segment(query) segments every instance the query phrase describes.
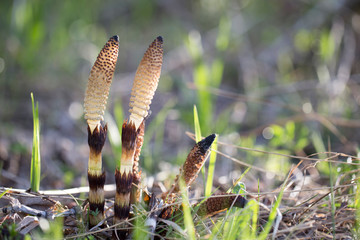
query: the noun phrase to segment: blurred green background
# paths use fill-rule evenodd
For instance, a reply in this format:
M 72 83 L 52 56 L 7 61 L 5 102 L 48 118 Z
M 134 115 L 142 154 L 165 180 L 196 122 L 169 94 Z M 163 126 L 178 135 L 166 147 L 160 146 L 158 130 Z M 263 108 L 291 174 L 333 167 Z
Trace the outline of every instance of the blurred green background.
M 134 74 L 144 52 L 153 39 L 160 35 L 164 38 L 164 62 L 158 90 L 151 106 L 152 114 L 149 120 L 141 161 L 143 172 L 159 181 L 173 177 L 194 143 L 184 132 L 193 132 L 193 105 L 197 105 L 203 137 L 215 132 L 220 135 L 220 151 L 239 160 L 256 165 L 281 176 L 288 171 L 293 159 L 240 150 L 230 144 L 273 152 L 302 156 L 329 150 L 356 155 L 359 137 L 360 69 L 359 61 L 360 5 L 358 1 L 321 0 L 317 1 L 300 0 L 296 1 L 287 0 L 271 1 L 256 0 L 238 1 L 231 0 L 217 1 L 213 0 L 103 1 L 64 1 L 16 0 L 0 2 L 0 145 L 1 185 L 23 188 L 29 187 L 29 173 L 32 134 L 31 91 L 39 103 L 41 131 L 41 149 L 43 165 L 41 189 L 60 188 L 85 185 L 88 150 L 86 128 L 82 106 L 88 75 L 98 53 L 109 37 L 119 35 L 120 41 L 119 56 L 108 105 L 109 114 L 104 118 L 113 129 L 112 144 L 107 143 L 104 154 L 105 166 L 109 173 L 107 183 L 114 182 L 111 176 L 120 152 L 116 129 L 128 115 L 128 104 Z M 245 168 L 226 157 L 218 156 L 215 184 L 231 184 L 232 179 L 239 177 Z M 248 181 L 254 180 L 255 188 L 259 177 L 267 187 L 274 183 L 274 175 L 250 170 Z M 326 177 L 327 169 L 318 166 L 317 170 Z

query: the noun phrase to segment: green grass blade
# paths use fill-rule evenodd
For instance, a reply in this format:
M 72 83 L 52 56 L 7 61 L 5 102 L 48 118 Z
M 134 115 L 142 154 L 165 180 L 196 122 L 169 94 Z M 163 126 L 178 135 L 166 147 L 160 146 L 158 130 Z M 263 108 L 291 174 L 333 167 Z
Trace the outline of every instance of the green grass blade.
M 222 227 L 222 223 L 223 222 L 219 221 L 215 224 L 214 225 L 211 230 L 211 234 L 209 238 L 209 240 L 219 239 L 223 239 L 223 237 L 221 233 Z
M 219 52 L 223 52 L 227 50 L 229 45 L 231 34 L 231 26 L 232 28 L 231 20 L 227 17 L 229 16 L 223 16 L 220 20 L 218 28 L 218 33 L 216 41 L 216 47 Z
M 121 145 L 121 136 L 122 126 L 124 119 L 124 115 L 123 110 L 120 99 L 118 100 L 117 100 L 114 106 L 114 118 L 109 114 L 108 113 L 106 117 L 108 126 L 108 133 L 109 139 L 114 156 L 115 160 L 115 162 L 111 163 L 106 163 L 113 168 L 113 167 L 120 168 L 120 160 L 122 152 Z
M 59 240 L 64 239 L 63 229 L 64 227 L 63 220 L 64 219 L 60 217 L 56 217 L 53 221 L 50 221 L 46 219 L 42 218 L 39 220 L 39 224 L 42 231 L 37 231 L 33 233 L 34 237 L 33 239 L 44 239 Z
M 354 239 L 360 239 L 360 180 L 357 180 L 357 186 L 355 196 L 355 207 L 356 211 L 355 216 L 356 216 L 355 223 L 353 229 L 354 235 Z
M 209 130 L 210 119 L 212 119 L 212 112 L 213 114 L 212 108 L 213 104 L 212 103 L 212 95 L 205 89 L 211 85 L 211 73 L 209 67 L 205 64 L 204 60 L 203 51 L 203 47 L 201 41 L 201 37 L 200 32 L 194 31 L 189 34 L 188 39 L 184 42 L 186 42 L 186 46 L 195 64 L 193 71 L 193 75 L 194 83 L 198 89 L 197 92 L 197 99 L 198 97 L 197 103 L 199 107 L 199 113 L 201 122 L 201 126 L 202 126 L 204 130 Z
M 144 141 L 141 154 L 144 159 L 144 167 L 147 171 L 152 172 L 155 168 L 155 166 L 159 164 L 159 159 L 161 159 L 162 150 L 163 142 L 162 142 L 165 124 L 164 124 L 169 113 L 169 110 L 174 107 L 176 103 L 176 98 L 170 99 L 156 115 L 151 122 L 147 122 L 145 128 L 146 133 L 144 136 Z M 149 143 L 155 135 L 155 147 L 151 151 L 147 144 Z
M 229 193 L 233 191 L 234 191 L 236 192 L 232 192 L 236 194 L 241 194 L 241 192 L 236 191 L 236 188 L 240 183 L 242 179 L 248 172 L 251 168 L 250 167 L 246 169 L 242 174 L 235 182 L 233 185 L 233 187 L 229 188 L 227 191 L 227 193 Z
M 0 200 L 8 191 L 9 193 L 9 189 L 6 190 L 0 194 Z
M 326 147 L 324 143 L 320 133 L 318 132 L 313 132 L 311 136 L 313 145 L 314 145 L 316 152 L 321 153 L 318 155 L 320 159 L 326 159 L 327 157 L 327 155 L 323 152 L 326 152 Z M 326 174 L 328 177 L 329 175 L 329 169 L 327 163 L 324 161 L 320 161 L 316 166 L 320 172 Z
M 38 106 L 38 102 L 37 102 L 35 107 L 33 93 L 31 93 L 32 106 L 33 118 L 33 145 L 32 152 L 31 165 L 30 182 L 32 191 L 37 192 L 39 191 L 40 185 L 41 164 L 40 151 L 40 130 L 39 121 Z
M 104 159 L 106 163 L 111 169 L 120 168 L 120 162 L 122 150 L 121 147 L 121 124 L 119 130 L 118 126 L 119 126 L 112 116 L 109 114 L 105 113 L 105 117 L 107 120 L 108 133 L 108 137 L 113 155 L 115 157 L 112 159 L 104 158 Z
M 208 131 L 210 128 L 209 124 L 212 117 L 213 110 L 212 109 L 213 107 L 212 102 L 212 95 L 205 89 L 210 86 L 211 86 L 210 79 L 209 75 L 210 75 L 208 67 L 203 63 L 201 63 L 195 67 L 194 74 L 194 82 L 198 89 L 198 101 L 200 120 L 201 124 L 203 128 L 204 129 Z
M 277 215 L 277 210 L 282 200 L 283 195 L 287 181 L 289 176 L 287 176 L 281 188 L 280 192 L 276 201 L 270 212 L 269 216 L 268 221 L 265 226 L 264 229 L 259 235 L 257 239 L 258 239 L 262 240 L 267 239 L 269 233 L 272 227 Z
M 118 129 L 122 129 L 122 125 L 125 118 L 124 117 L 124 113 L 120 100 L 121 99 L 117 100 L 115 104 L 114 105 L 114 118 L 117 124 Z
M 216 152 L 218 148 L 217 147 L 217 142 L 218 136 L 216 136 L 212 144 L 211 148 L 212 150 L 210 154 L 210 158 L 209 162 L 208 171 L 206 182 L 205 193 L 205 197 L 209 197 L 211 194 L 212 189 L 213 185 L 213 180 L 215 168 L 216 158 L 217 154 Z
M 194 224 L 191 213 L 190 204 L 189 202 L 187 189 L 183 180 L 184 179 L 180 179 L 180 183 L 182 199 L 182 205 L 184 217 L 184 223 L 188 237 L 187 239 L 195 240 L 195 229 Z
M 135 223 L 135 227 L 133 231 L 133 237 L 132 239 L 136 240 L 140 240 L 147 239 L 148 229 L 145 225 L 145 217 L 147 217 L 140 212 L 141 211 L 136 211 Z
M 201 134 L 201 130 L 200 126 L 199 117 L 196 105 L 194 105 L 194 110 L 193 108 L 194 116 L 194 122 L 195 136 L 196 142 L 197 142 L 201 141 L 202 137 Z M 204 184 L 206 184 L 205 179 L 205 163 L 201 169 L 202 176 L 204 180 Z M 203 187 L 206 188 L 206 186 Z
M 333 235 L 333 239 L 336 239 L 335 226 L 335 213 L 336 209 L 335 202 L 334 183 L 333 176 L 334 172 L 333 174 L 332 163 L 330 162 L 328 162 L 330 175 L 330 188 L 331 208 L 332 225 L 333 229 L 332 228 Z
M 199 120 L 198 113 L 196 105 L 194 105 L 194 110 L 193 108 L 194 114 L 194 120 L 195 136 L 196 142 L 202 141 L 201 140 L 201 130 Z
M 250 200 L 248 205 L 249 205 L 253 215 L 252 216 L 252 222 L 251 235 L 251 239 L 256 239 L 256 234 L 258 223 L 259 205 L 254 199 Z

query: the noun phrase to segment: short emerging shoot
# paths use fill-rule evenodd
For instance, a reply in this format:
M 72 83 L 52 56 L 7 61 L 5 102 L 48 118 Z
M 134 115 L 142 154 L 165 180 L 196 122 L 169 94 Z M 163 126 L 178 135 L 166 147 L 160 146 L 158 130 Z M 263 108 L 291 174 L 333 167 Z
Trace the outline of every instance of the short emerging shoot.
M 35 192 L 38 192 L 40 187 L 41 167 L 40 146 L 40 128 L 39 121 L 38 106 L 38 102 L 36 102 L 36 106 L 35 107 L 33 93 L 31 93 L 32 106 L 33 118 L 33 145 L 32 149 L 31 168 L 30 180 L 31 186 L 31 190 Z

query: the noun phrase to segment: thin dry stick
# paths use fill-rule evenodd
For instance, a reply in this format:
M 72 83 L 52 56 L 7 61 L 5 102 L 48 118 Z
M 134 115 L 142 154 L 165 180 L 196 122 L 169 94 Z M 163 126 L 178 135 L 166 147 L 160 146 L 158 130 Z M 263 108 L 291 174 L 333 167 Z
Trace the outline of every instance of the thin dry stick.
M 88 144 L 90 149 L 88 165 L 88 178 L 90 190 L 89 193 L 89 199 L 90 209 L 89 220 L 90 226 L 95 226 L 104 219 L 104 194 L 105 172 L 102 168 L 102 158 L 101 153 L 105 142 L 107 131 L 107 126 L 102 126 L 101 121 L 102 121 L 113 76 L 118 55 L 118 51 L 119 41 L 118 36 L 112 36 L 101 50 L 91 70 L 85 95 L 84 105 L 85 113 L 85 119 L 87 120 L 88 128 Z

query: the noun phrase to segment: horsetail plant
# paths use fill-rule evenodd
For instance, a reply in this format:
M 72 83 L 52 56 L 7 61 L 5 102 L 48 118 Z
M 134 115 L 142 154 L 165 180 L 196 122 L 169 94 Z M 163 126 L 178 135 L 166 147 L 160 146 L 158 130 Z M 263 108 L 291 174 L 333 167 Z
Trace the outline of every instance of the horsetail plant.
M 36 106 L 35 107 L 33 93 L 31 93 L 32 106 L 33 118 L 33 145 L 32 150 L 31 165 L 31 169 L 30 180 L 31 190 L 35 192 L 38 192 L 40 187 L 41 164 L 40 149 L 40 128 L 39 121 L 38 106 L 38 102 L 36 102 Z
M 161 196 L 165 203 L 170 204 L 174 203 L 179 197 L 179 194 L 181 189 L 180 182 L 183 181 L 186 189 L 190 186 L 197 177 L 200 170 L 205 162 L 207 153 L 216 136 L 217 135 L 213 134 L 196 143 L 188 155 L 185 162 L 181 168 L 179 174 L 175 177 L 175 182 L 172 186 L 168 191 L 163 193 Z M 173 214 L 176 209 L 172 207 L 168 207 L 170 208 L 165 208 L 161 215 L 162 218 L 168 218 L 173 215 Z
M 104 205 L 105 201 L 104 196 L 105 172 L 102 167 L 102 157 L 101 153 L 106 139 L 107 131 L 107 125 L 102 123 L 110 87 L 114 73 L 118 55 L 119 41 L 118 36 L 114 36 L 109 39 L 100 52 L 91 70 L 85 95 L 84 104 L 85 116 L 88 126 L 88 143 L 90 151 L 89 156 L 88 165 L 89 197 L 90 212 L 89 217 L 89 226 L 95 226 L 104 219 Z
M 139 157 L 143 141 L 145 126 L 145 120 L 148 115 L 149 107 L 156 90 L 160 76 L 163 57 L 163 40 L 160 35 L 151 43 L 144 55 L 136 71 L 130 99 L 129 109 L 130 115 L 129 120 L 124 121 L 122 129 L 122 153 L 120 161 L 120 168 L 116 168 L 115 175 L 116 189 L 114 209 L 114 223 L 119 223 L 123 220 L 128 218 L 130 210 L 130 204 L 138 201 L 140 193 L 140 191 L 137 185 L 140 183 L 141 177 L 138 168 Z M 119 231 L 115 234 L 120 234 L 120 238 L 126 236 L 127 231 Z
M 150 105 L 158 85 L 163 59 L 163 37 L 157 37 L 149 46 L 142 59 L 136 72 L 131 94 L 129 109 L 130 114 L 129 119 L 124 121 L 122 129 L 121 143 L 122 147 L 120 160 L 116 163 L 115 175 L 116 191 L 115 195 L 113 224 L 121 224 L 129 217 L 131 204 L 137 204 L 140 200 L 141 190 L 140 186 L 141 176 L 139 169 L 139 157 L 144 140 L 145 122 L 149 114 Z M 102 122 L 111 83 L 114 72 L 118 54 L 118 36 L 113 36 L 106 44 L 101 51 L 91 71 L 84 101 L 85 115 L 88 126 L 88 142 L 90 150 L 88 168 L 90 214 L 89 215 L 89 225 L 94 226 L 104 220 L 104 193 L 105 173 L 102 168 L 102 159 L 101 154 L 107 132 L 107 126 Z M 168 204 L 163 210 L 159 209 L 155 215 L 165 219 L 172 217 L 179 213 L 179 210 L 187 208 L 187 219 L 184 223 L 190 228 L 192 223 L 188 201 L 183 204 L 175 204 L 176 200 L 187 197 L 186 191 L 195 180 L 206 159 L 208 151 L 216 138 L 215 134 L 210 135 L 202 140 L 198 118 L 195 115 L 195 127 L 197 138 L 197 142 L 188 155 L 171 189 L 157 197 L 153 193 L 151 196 L 145 191 L 144 203 L 153 202 Z M 238 195 L 223 193 L 211 197 L 212 177 L 208 179 L 206 195 L 210 197 L 198 204 L 192 206 L 200 217 L 206 217 L 227 209 L 232 206 L 243 207 L 246 203 L 246 199 Z M 122 228 L 114 230 L 114 237 L 127 238 L 129 231 Z M 189 237 L 194 237 L 194 230 L 191 230 Z M 193 113 L 197 113 L 196 107 Z M 213 175 L 213 169 L 209 174 Z M 154 231 L 156 226 L 152 226 Z
M 131 203 L 138 202 L 140 197 L 140 191 L 138 186 L 141 180 L 141 174 L 139 171 L 139 158 L 144 138 L 145 126 L 145 122 L 149 115 L 148 111 L 149 111 L 151 102 L 157 88 L 160 76 L 163 59 L 163 40 L 161 36 L 159 36 L 150 44 L 141 61 L 136 72 L 131 94 L 129 109 L 130 114 L 129 121 L 133 121 L 137 130 L 137 137 L 136 150 L 134 154 L 133 171 L 133 182 L 130 195 Z
M 151 102 L 157 88 L 160 76 L 163 59 L 163 40 L 161 36 L 159 36 L 151 43 L 144 55 L 140 63 L 136 72 L 134 81 L 131 93 L 130 104 L 129 103 L 130 108 L 129 112 L 131 113 L 129 119 L 134 122 L 136 129 L 138 129 L 140 125 L 143 121 L 145 117 L 147 117 Z
M 182 179 L 187 187 L 189 187 L 197 177 L 198 174 L 204 163 L 205 163 L 207 152 L 212 144 L 217 134 L 212 134 L 195 144 L 188 156 L 182 168 L 180 168 L 180 172 L 177 176 L 175 180 L 175 184 L 171 188 L 169 191 L 163 194 L 163 199 L 165 199 L 170 195 L 179 193 L 180 189 L 180 179 Z

